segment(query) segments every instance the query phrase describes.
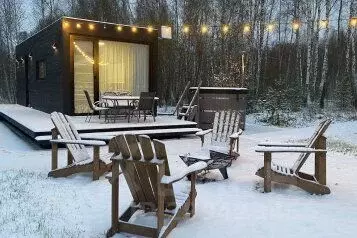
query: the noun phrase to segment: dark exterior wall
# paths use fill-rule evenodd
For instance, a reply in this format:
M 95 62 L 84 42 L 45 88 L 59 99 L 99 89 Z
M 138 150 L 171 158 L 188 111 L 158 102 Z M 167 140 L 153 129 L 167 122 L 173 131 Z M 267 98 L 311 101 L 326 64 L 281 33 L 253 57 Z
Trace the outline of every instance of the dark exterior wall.
M 26 62 L 18 67 L 17 84 L 17 98 L 19 104 L 26 105 L 26 66 L 27 63 L 28 87 L 28 105 L 36 109 L 46 112 L 59 111 L 63 111 L 62 71 L 63 67 L 62 61 L 61 34 L 61 24 L 59 20 L 48 27 L 20 44 L 16 48 L 16 56 L 18 59 L 22 57 Z M 46 63 L 46 76 L 44 80 L 38 80 L 36 65 L 39 60 L 44 60 Z M 55 42 L 58 49 L 57 52 L 51 47 Z M 28 57 L 31 53 L 32 58 Z

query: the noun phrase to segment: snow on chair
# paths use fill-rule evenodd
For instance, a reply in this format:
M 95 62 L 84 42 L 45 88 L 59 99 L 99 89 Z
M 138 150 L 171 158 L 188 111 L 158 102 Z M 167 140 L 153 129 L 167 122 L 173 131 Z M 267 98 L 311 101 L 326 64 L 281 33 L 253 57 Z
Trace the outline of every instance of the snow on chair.
M 231 155 L 236 158 L 239 156 L 239 137 L 243 132 L 240 128 L 240 112 L 233 110 L 227 111 L 220 111 L 216 112 L 213 124 L 213 128 L 195 133 L 201 138 L 202 146 L 206 146 L 211 147 L 213 146 L 218 147 L 225 147 L 230 149 L 226 151 Z M 205 136 L 208 134 L 212 134 L 208 145 L 205 145 Z
M 51 115 L 51 120 L 55 126 L 52 130 L 52 140 L 50 141 L 52 146 L 52 157 L 51 170 L 48 175 L 52 177 L 65 177 L 80 172 L 93 172 L 93 180 L 98 180 L 100 176 L 106 172 L 111 170 L 111 163 L 110 159 L 113 153 L 108 153 L 100 155 L 100 146 L 104 146 L 107 144 L 103 141 L 89 140 L 82 140 L 79 135 L 74 125 L 68 116 L 66 116 L 59 112 L 53 112 Z M 67 166 L 58 169 L 58 144 L 62 144 L 66 145 L 68 155 L 67 162 Z M 93 146 L 93 156 L 91 157 L 85 146 Z M 60 135 L 60 140 L 57 136 Z
M 270 143 L 260 143 L 255 151 L 264 153 L 264 167 L 260 168 L 255 174 L 263 178 L 264 178 L 264 192 L 271 192 L 271 183 L 272 181 L 280 183 L 291 184 L 301 188 L 302 189 L 313 194 L 329 194 L 330 190 L 326 185 L 326 137 L 323 135 L 332 121 L 329 119 L 322 121 L 308 141 L 308 144 L 292 144 Z M 271 153 L 301 153 L 297 160 L 291 168 L 285 167 L 271 162 Z M 315 153 L 315 171 L 314 175 L 301 172 L 300 170 L 308 158 L 311 153 Z
M 189 165 L 198 161 L 205 161 L 208 165 L 206 170 L 220 169 L 219 170 L 225 180 L 228 178 L 227 167 L 231 165 L 232 159 L 236 159 L 239 155 L 239 137 L 243 131 L 239 128 L 240 122 L 240 112 L 233 110 L 228 111 L 221 111 L 215 112 L 213 127 L 214 128 L 198 132 L 195 134 L 201 138 L 202 146 L 203 147 L 201 151 L 180 155 L 180 158 L 188 165 Z M 209 141 L 205 140 L 209 133 L 211 135 Z
M 177 223 L 188 213 L 193 216 L 195 212 L 195 203 L 196 191 L 195 187 L 196 173 L 206 168 L 206 163 L 202 162 L 197 163 L 184 169 L 175 175 L 171 175 L 167 156 L 165 146 L 160 140 L 153 140 L 155 154 L 153 150 L 150 138 L 144 135 L 139 136 L 140 144 L 133 134 L 115 136 L 109 143 L 109 150 L 115 154 L 112 159 L 113 163 L 112 176 L 109 180 L 112 185 L 112 226 L 107 233 L 107 237 L 113 236 L 116 233 L 123 232 L 150 237 L 166 237 L 172 229 L 176 227 Z M 119 164 L 133 198 L 133 202 L 119 217 Z M 135 217 L 134 220 L 143 219 L 148 216 L 139 213 L 134 215 L 137 211 L 143 210 L 146 214 L 151 212 L 156 215 L 157 222 L 153 226 L 145 225 L 139 225 L 139 223 L 133 223 L 131 217 Z M 178 193 L 174 193 L 173 184 L 186 176 L 191 174 L 191 185 L 190 189 L 184 189 Z M 164 216 L 166 219 L 168 214 L 170 218 L 168 222 L 164 222 Z

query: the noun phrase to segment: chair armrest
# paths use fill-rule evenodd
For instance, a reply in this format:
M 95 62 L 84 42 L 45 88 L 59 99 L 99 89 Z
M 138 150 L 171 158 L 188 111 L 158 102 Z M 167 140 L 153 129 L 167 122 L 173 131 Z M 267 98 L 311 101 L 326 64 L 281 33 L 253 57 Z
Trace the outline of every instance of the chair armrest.
M 239 131 L 234 133 L 231 135 L 230 134 L 230 139 L 238 139 L 239 137 L 243 132 L 242 128 L 241 130 L 240 128 Z
M 275 147 L 305 147 L 308 145 L 306 144 L 301 144 L 285 143 L 281 143 L 267 142 L 263 143 L 265 142 L 261 143 L 259 143 L 258 146 Z
M 51 143 L 58 144 L 76 144 L 92 146 L 104 146 L 107 144 L 103 141 L 95 140 L 72 140 L 60 139 L 56 139 L 54 140 L 50 140 Z
M 208 130 L 204 130 L 202 131 L 196 132 L 196 136 L 200 136 L 201 137 L 207 134 L 212 132 L 214 130 L 212 129 L 206 129 Z
M 180 180 L 186 176 L 193 173 L 200 171 L 206 168 L 207 166 L 208 165 L 204 162 L 200 161 L 187 167 L 187 168 L 177 174 L 169 176 L 163 176 L 161 180 L 161 184 L 167 184 L 165 185 L 171 184 Z
M 95 106 L 102 107 L 107 107 L 108 105 L 109 104 L 105 101 L 103 100 L 101 101 L 97 101 L 93 103 Z
M 266 153 L 264 152 L 277 153 L 321 153 L 321 152 L 325 153 L 328 151 L 323 149 L 318 149 L 302 147 L 258 147 L 254 150 L 257 152 L 261 152 Z

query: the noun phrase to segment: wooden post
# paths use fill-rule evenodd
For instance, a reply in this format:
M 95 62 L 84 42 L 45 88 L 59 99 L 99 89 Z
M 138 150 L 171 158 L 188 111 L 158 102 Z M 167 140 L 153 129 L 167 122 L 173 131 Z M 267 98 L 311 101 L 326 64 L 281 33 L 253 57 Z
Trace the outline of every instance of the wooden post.
M 192 174 L 191 175 L 191 183 L 190 200 L 190 206 L 189 210 L 190 214 L 190 217 L 193 217 L 195 213 L 195 203 L 196 193 L 196 189 L 195 187 L 197 174 L 196 172 Z
M 70 151 L 71 150 L 67 150 L 67 165 L 69 165 L 73 163 L 74 159 Z
M 53 170 L 57 169 L 58 165 L 58 144 L 56 143 L 51 143 L 51 149 L 52 157 L 51 166 L 51 170 Z M 56 128 L 53 128 L 51 131 L 52 135 L 52 139 L 56 140 L 57 138 L 58 140 L 58 132 Z
M 99 170 L 100 170 L 99 166 L 100 158 L 99 159 L 100 155 L 100 147 L 98 146 L 94 146 L 93 149 L 93 180 L 98 180 L 99 178 Z
M 271 192 L 271 153 L 269 152 L 265 152 L 264 155 L 264 192 Z
M 111 180 L 112 188 L 112 227 L 111 232 L 112 230 L 113 234 L 119 231 L 119 224 L 118 220 L 119 214 L 119 161 L 117 160 L 113 160 L 112 163 L 113 163 L 112 168 L 112 176 Z
M 315 177 L 318 182 L 323 185 L 326 185 L 326 152 L 317 152 L 319 153 L 315 153 Z M 326 137 L 324 136 L 320 136 L 317 140 L 315 144 L 315 149 L 326 149 Z
M 160 164 L 158 167 L 157 181 L 158 185 L 157 187 L 158 189 L 158 193 L 157 191 L 158 196 L 158 200 L 157 217 L 157 237 L 159 237 L 160 231 L 164 224 L 164 209 L 165 191 L 165 185 L 161 184 L 161 180 L 164 175 L 165 171 L 165 167 L 164 164 Z

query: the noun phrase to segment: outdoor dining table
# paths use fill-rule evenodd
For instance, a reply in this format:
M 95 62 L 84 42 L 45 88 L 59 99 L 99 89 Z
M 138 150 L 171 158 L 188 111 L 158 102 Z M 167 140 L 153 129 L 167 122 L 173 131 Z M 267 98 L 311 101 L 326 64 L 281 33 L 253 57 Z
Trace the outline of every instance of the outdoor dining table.
M 106 96 L 102 96 L 101 99 L 106 101 L 110 101 L 112 102 L 114 107 L 120 107 L 124 108 L 126 107 L 130 107 L 131 103 L 134 104 L 134 102 L 139 101 L 140 97 L 141 96 L 130 96 L 126 95 L 120 96 L 108 95 L 104 95 Z M 154 111 L 155 117 L 157 114 L 157 107 L 159 99 L 160 98 L 156 97 L 153 99 L 155 100 L 154 105 Z M 128 102 L 124 104 L 120 104 L 120 102 Z
M 126 95 L 120 96 L 115 96 L 109 95 L 107 96 L 102 96 L 103 101 L 104 100 L 108 100 L 118 103 L 116 102 L 123 101 L 127 101 L 129 105 L 131 103 L 129 102 L 134 102 L 139 100 L 140 98 L 140 96 L 130 96 Z M 155 101 L 157 101 L 160 99 L 157 97 L 155 97 Z

